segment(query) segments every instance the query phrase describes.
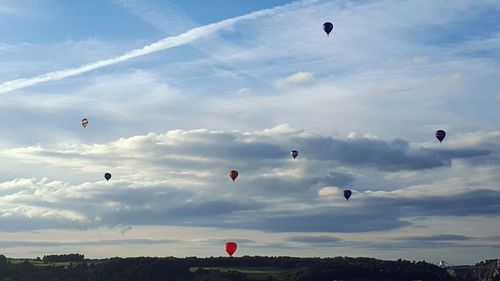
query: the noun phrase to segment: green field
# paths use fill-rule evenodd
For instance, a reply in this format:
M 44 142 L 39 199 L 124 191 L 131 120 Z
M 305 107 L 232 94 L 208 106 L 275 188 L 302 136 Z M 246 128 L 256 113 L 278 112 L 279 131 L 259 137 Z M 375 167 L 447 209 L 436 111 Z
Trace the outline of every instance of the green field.
M 210 271 L 210 273 L 204 273 L 200 274 L 195 280 L 207 280 L 207 278 L 217 278 L 217 280 L 231 280 L 229 275 L 233 272 L 241 273 L 251 278 L 261 280 L 267 280 L 270 276 L 278 280 L 283 280 L 285 274 L 287 270 L 276 267 L 201 267 L 201 269 L 206 271 Z M 190 268 L 191 273 L 198 271 L 199 267 L 194 267 Z
M 71 264 L 75 265 L 81 263 L 82 263 L 82 261 L 68 262 L 44 262 L 40 260 L 32 259 L 15 259 L 11 258 L 10 261 L 13 264 L 21 264 L 26 261 L 30 262 L 31 263 L 36 267 L 41 267 L 54 266 L 65 267 L 70 265 Z

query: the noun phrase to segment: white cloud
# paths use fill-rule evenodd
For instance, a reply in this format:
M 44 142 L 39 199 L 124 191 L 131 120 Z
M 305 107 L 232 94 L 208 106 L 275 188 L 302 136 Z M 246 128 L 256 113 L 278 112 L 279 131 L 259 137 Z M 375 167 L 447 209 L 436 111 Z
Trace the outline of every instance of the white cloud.
M 363 138 L 375 140 L 380 138 L 379 137 L 375 135 L 367 133 L 362 135 L 362 136 L 357 132 L 350 132 L 347 134 L 347 138 L 350 139 L 354 139 Z
M 251 139 L 253 135 L 254 136 L 259 137 L 284 137 L 296 135 L 296 136 L 305 134 L 305 130 L 301 129 L 294 128 L 289 124 L 280 124 L 272 128 L 259 131 L 249 132 L 243 133 L 243 134 L 246 138 Z
M 288 85 L 299 84 L 309 82 L 313 80 L 315 75 L 311 72 L 303 72 L 301 71 L 299 72 L 289 76 L 282 79 L 277 80 L 276 84 L 278 88 L 279 87 L 284 87 Z
M 324 187 L 318 191 L 318 195 L 321 197 L 338 197 L 342 195 L 342 189 L 338 187 Z
M 149 1 L 125 0 L 113 0 L 110 2 L 121 6 L 134 15 L 151 24 L 158 29 L 170 34 L 179 33 L 192 28 L 197 25 L 194 21 L 190 19 L 186 13 L 184 13 L 180 7 L 172 3 L 167 2 L 163 2 L 162 5 L 157 5 Z
M 14 52 L 20 49 L 33 46 L 33 44 L 25 42 L 21 42 L 23 43 L 11 44 L 0 44 L 0 52 Z
M 358 138 L 359 134 L 356 132 L 349 132 L 347 136 L 348 139 L 354 139 Z

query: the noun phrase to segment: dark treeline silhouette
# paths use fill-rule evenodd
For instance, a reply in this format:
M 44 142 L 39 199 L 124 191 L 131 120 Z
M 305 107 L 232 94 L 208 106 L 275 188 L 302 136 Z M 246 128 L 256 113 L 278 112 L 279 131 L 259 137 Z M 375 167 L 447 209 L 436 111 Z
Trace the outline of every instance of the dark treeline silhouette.
M 352 281 L 412 281 L 416 280 L 427 281 L 497 281 L 500 277 L 495 275 L 494 270 L 489 271 L 488 279 L 483 279 L 477 274 L 465 273 L 461 275 L 456 272 L 449 273 L 448 270 L 423 261 L 413 262 L 403 260 L 389 261 L 370 258 L 349 258 L 345 257 L 327 258 L 264 257 L 254 256 L 247 256 L 235 258 L 218 257 L 202 258 L 191 257 L 185 258 L 176 258 L 172 257 L 162 258 L 139 257 L 135 258 L 115 258 L 96 260 L 83 259 L 83 255 L 61 255 L 54 260 L 54 256 L 44 256 L 44 263 L 34 260 L 11 260 L 0 254 L 0 281 L 135 281 L 158 281 L 162 280 L 179 281 L 254 281 L 258 280 L 275 281 L 331 281 L 335 280 Z M 263 269 L 259 276 L 243 271 L 238 271 L 242 268 L 250 268 Z M 69 258 L 70 256 L 81 260 L 67 259 L 67 263 L 61 262 L 61 258 Z M 271 269 L 267 275 L 266 267 Z M 45 261 L 47 257 L 53 261 Z
M 83 261 L 84 259 L 84 255 L 80 254 L 64 254 L 60 255 L 47 255 L 43 256 L 42 260 L 45 262 L 72 262 Z
M 104 260 L 88 260 L 78 263 L 69 263 L 63 266 L 55 264 L 51 266 L 49 265 L 37 266 L 27 260 L 21 263 L 14 263 L 6 259 L 0 262 L 0 280 L 3 281 L 140 281 L 163 281 L 167 280 L 178 281 L 187 281 L 192 280 L 194 274 L 189 271 L 189 265 L 181 259 L 169 258 L 113 258 Z
M 496 260 L 487 260 L 476 264 L 472 266 L 456 266 L 450 269 L 450 274 L 458 281 L 480 280 L 483 281 L 500 281 L 500 259 Z

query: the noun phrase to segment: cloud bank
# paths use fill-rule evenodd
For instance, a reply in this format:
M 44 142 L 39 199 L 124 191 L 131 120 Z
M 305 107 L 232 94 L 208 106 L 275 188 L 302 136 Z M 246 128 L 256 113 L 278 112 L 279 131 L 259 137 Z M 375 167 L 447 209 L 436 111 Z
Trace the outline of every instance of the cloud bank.
M 460 183 L 439 178 L 434 184 L 417 183 L 420 178 L 432 178 L 443 169 L 455 174 L 454 178 L 460 178 L 461 169 L 495 161 L 499 149 L 498 134 L 485 135 L 472 145 L 464 138 L 449 147 L 427 148 L 401 140 L 389 141 L 374 139 L 343 139 L 313 134 L 283 125 L 274 128 L 252 132 L 196 130 L 174 130 L 159 134 L 152 133 L 124 138 L 105 144 L 61 144 L 51 147 L 38 146 L 1 149 L 0 155 L 13 163 L 11 168 L 16 169 L 18 165 L 40 167 L 47 171 L 54 170 L 64 171 L 67 175 L 65 179 L 21 178 L 0 183 L 0 221 L 6 230 L 37 229 L 47 227 L 55 228 L 84 229 L 94 227 L 128 225 L 159 225 L 251 229 L 268 232 L 361 232 L 394 230 L 413 225 L 407 218 L 421 217 L 472 216 L 500 216 L 500 191 L 494 183 L 499 177 L 492 171 L 469 180 Z M 415 173 L 415 180 L 387 191 L 375 190 L 364 186 L 363 173 L 371 174 L 374 170 L 392 174 Z M 340 191 L 343 187 L 355 190 L 352 200 L 345 202 Z M 237 169 L 241 173 L 235 184 L 227 178 L 227 171 Z M 390 179 L 370 179 L 370 185 L 391 185 Z M 295 161 L 288 155 L 291 147 L 301 152 Z M 113 178 L 107 183 L 102 176 L 105 171 L 113 174 Z

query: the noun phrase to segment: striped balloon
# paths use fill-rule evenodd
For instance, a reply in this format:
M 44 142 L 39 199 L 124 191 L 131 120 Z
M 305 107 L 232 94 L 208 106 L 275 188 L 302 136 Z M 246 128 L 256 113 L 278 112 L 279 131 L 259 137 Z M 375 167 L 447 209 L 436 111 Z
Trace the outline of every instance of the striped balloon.
M 87 127 L 88 123 L 88 119 L 87 118 L 83 118 L 81 121 L 81 125 L 85 128 Z

